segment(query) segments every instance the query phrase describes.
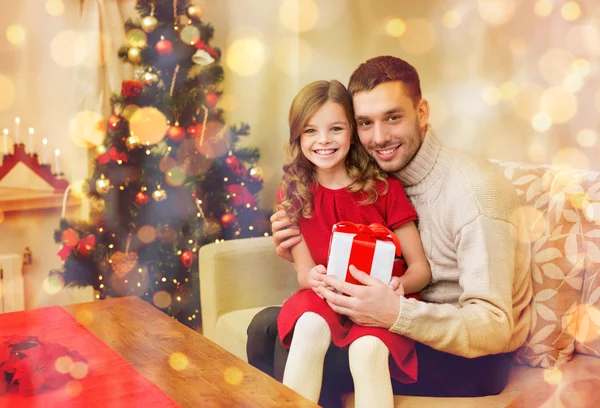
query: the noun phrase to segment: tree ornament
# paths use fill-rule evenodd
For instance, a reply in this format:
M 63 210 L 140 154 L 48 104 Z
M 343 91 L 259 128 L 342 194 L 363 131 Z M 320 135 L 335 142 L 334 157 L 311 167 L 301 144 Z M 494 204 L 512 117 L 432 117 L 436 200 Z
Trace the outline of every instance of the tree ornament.
M 135 47 L 131 47 L 130 49 L 129 47 L 128 53 L 127 53 L 129 61 L 135 64 L 139 64 L 141 61 L 141 51 L 139 48 Z
M 187 251 L 182 252 L 181 256 L 180 254 L 180 259 L 182 263 L 186 268 L 190 268 L 192 266 L 194 257 L 192 251 L 187 250 Z
M 141 145 L 140 141 L 138 137 L 134 135 L 130 135 L 126 140 L 125 143 L 126 147 L 128 150 L 132 150 L 137 148 L 141 146 Z
M 234 155 L 233 155 L 226 157 L 225 161 L 229 169 L 235 176 L 240 178 L 246 174 L 246 170 L 245 166 L 241 163 L 238 157 Z
M 135 199 L 137 204 L 140 205 L 144 205 L 148 203 L 149 202 L 149 198 L 147 194 L 141 191 L 137 193 Z
M 189 18 L 198 20 L 201 18 L 202 14 L 202 10 L 198 5 L 192 4 L 187 8 L 187 12 L 186 13 Z
M 100 178 L 96 182 L 96 190 L 98 194 L 104 195 L 110 191 L 110 181 L 107 177 L 106 179 L 103 173 Z
M 130 252 L 128 251 L 131 239 L 131 234 L 129 234 L 125 251 L 125 253 L 117 251 L 111 255 L 110 259 L 112 268 L 115 273 L 119 278 L 123 278 L 133 270 L 137 264 L 138 260 L 138 254 L 134 252 Z
M 170 126 L 167 130 L 167 137 L 172 141 L 179 142 L 183 140 L 185 138 L 186 132 L 179 124 L 178 122 L 175 122 L 175 125 Z
M 141 26 L 143 31 L 147 33 L 151 33 L 155 31 L 158 25 L 158 20 L 152 15 L 143 18 L 141 22 Z
M 155 190 L 152 194 L 153 199 L 158 202 L 160 202 L 166 200 L 168 196 L 165 190 L 161 189 L 160 186 L 159 186 L 157 190 Z
M 205 66 L 215 62 L 215 58 L 212 57 L 207 51 L 203 50 L 197 50 L 193 56 L 192 55 L 192 60 L 195 64 L 203 66 Z
M 61 243 L 66 246 L 69 247 L 74 247 L 79 242 L 80 238 L 80 237 L 79 233 L 75 230 L 71 228 L 67 228 L 69 229 L 64 230 L 61 235 Z
M 218 96 L 216 93 L 212 92 L 208 92 L 206 95 L 206 102 L 207 106 L 211 108 L 215 107 L 218 102 Z
M 229 193 L 232 204 L 236 207 L 245 206 L 248 204 L 253 208 L 256 204 L 254 197 L 248 190 L 245 186 L 240 185 L 236 184 L 231 184 L 226 187 L 227 192 Z
M 257 166 L 253 166 L 248 172 L 251 177 L 258 180 L 262 180 L 263 178 L 263 170 L 261 167 Z
M 105 154 L 107 151 L 107 147 L 101 144 L 96 147 L 96 152 L 100 155 Z
M 142 79 L 145 84 L 150 86 L 155 84 L 158 82 L 159 78 L 157 74 L 153 72 L 149 71 L 147 71 L 142 75 Z
M 122 118 L 118 115 L 114 113 L 109 117 L 108 122 L 108 124 L 110 129 L 115 130 L 121 126 L 122 124 Z
M 173 48 L 172 43 L 168 40 L 167 40 L 163 38 L 157 42 L 155 47 L 158 54 L 162 56 L 171 54 Z
M 234 214 L 230 213 L 226 213 L 222 215 L 221 220 L 221 224 L 224 226 L 222 227 L 228 228 L 232 226 L 236 221 L 236 218 Z
M 200 135 L 202 131 L 202 124 L 196 124 L 189 126 L 187 129 L 187 133 L 191 136 L 193 137 L 197 135 Z

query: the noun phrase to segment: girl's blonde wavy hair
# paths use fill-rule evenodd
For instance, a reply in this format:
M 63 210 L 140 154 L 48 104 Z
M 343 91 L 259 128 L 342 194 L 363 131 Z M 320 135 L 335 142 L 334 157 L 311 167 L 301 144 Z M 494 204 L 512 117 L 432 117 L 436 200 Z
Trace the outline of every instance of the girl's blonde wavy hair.
M 345 166 L 349 176 L 355 181 L 346 188 L 351 192 L 362 192 L 364 197 L 360 204 L 370 204 L 375 202 L 379 196 L 387 193 L 388 188 L 387 177 L 363 147 L 358 138 L 351 97 L 344 85 L 337 80 L 330 81 L 315 81 L 305 86 L 294 99 L 290 108 L 289 117 L 290 137 L 284 148 L 286 163 L 283 167 L 284 173 L 281 185 L 282 194 L 279 206 L 285 210 L 292 222 L 296 222 L 300 217 L 310 218 L 313 210 L 313 198 L 310 186 L 316 182 L 316 172 L 315 165 L 308 160 L 301 151 L 300 141 L 304 128 L 312 116 L 328 101 L 338 103 L 344 110 L 349 126 L 351 137 L 351 145 L 345 160 Z M 380 181 L 385 185 L 382 190 L 378 191 L 376 180 Z

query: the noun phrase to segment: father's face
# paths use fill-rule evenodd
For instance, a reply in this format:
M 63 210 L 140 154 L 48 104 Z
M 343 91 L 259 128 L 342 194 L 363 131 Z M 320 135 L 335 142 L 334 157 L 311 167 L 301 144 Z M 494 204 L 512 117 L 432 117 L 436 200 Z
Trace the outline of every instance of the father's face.
M 408 95 L 402 82 L 396 81 L 383 83 L 368 91 L 359 92 L 354 95 L 353 100 L 359 138 L 363 146 L 375 159 L 384 172 L 397 172 L 406 166 L 418 151 L 423 139 L 429 115 L 429 106 L 426 100 L 422 98 L 415 108 L 412 100 Z

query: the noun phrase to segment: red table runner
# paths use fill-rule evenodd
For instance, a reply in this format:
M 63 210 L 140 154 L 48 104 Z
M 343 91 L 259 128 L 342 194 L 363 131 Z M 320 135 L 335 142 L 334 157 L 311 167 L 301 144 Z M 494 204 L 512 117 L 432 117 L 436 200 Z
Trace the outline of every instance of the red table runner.
M 70 314 L 59 306 L 39 309 L 0 314 L 0 337 L 13 335 L 36 336 L 43 342 L 57 343 L 77 352 L 87 360 L 88 375 L 81 379 L 74 379 L 58 390 L 44 390 L 39 394 L 32 397 L 24 397 L 15 393 L 0 395 L 0 407 L 24 408 L 29 407 L 111 407 L 177 407 L 178 405 L 166 394 L 102 341 L 74 319 Z

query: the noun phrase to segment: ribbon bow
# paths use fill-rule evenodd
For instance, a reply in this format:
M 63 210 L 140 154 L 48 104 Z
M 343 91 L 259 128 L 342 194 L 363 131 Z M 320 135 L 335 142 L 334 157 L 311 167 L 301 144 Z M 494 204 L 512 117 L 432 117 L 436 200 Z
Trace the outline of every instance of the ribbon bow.
M 126 154 L 121 152 L 122 153 L 118 153 L 116 147 L 113 146 L 108 152 L 98 156 L 98 163 L 102 165 L 108 163 L 109 161 L 113 161 L 118 162 L 116 161 L 120 160 L 123 162 L 127 162 L 128 158 Z
M 216 59 L 220 58 L 219 57 L 218 53 L 216 51 L 201 40 L 197 40 L 194 44 L 195 47 L 200 50 L 204 50 L 207 52 Z
M 96 239 L 95 235 L 89 234 L 86 238 L 80 239 L 69 245 L 64 244 L 60 251 L 56 254 L 64 261 L 76 247 L 80 254 L 84 256 L 88 256 L 91 250 L 95 247 Z
M 383 225 L 377 223 L 373 223 L 369 225 L 359 224 L 345 221 L 337 223 L 333 227 L 333 232 L 353 233 L 359 236 L 368 238 L 372 241 L 377 240 L 392 242 L 396 249 L 396 255 L 401 256 L 401 248 L 399 240 L 395 233 L 394 233 Z

